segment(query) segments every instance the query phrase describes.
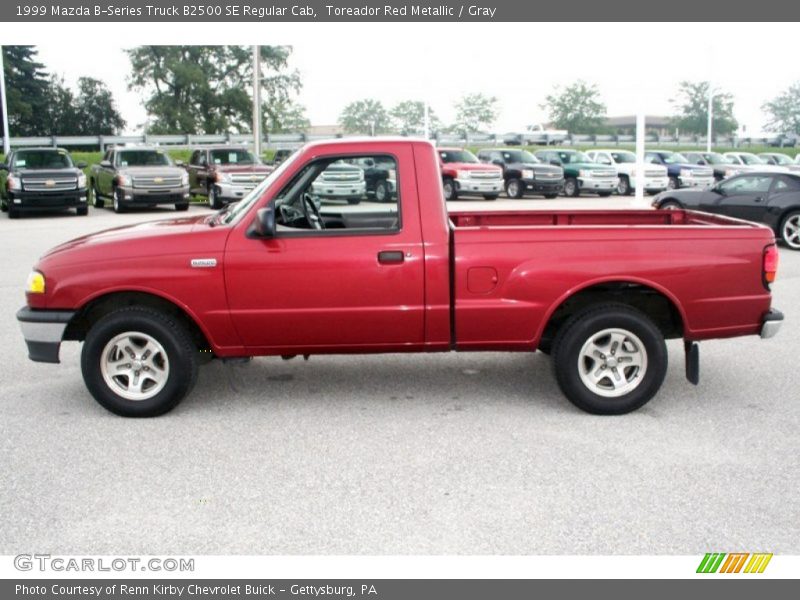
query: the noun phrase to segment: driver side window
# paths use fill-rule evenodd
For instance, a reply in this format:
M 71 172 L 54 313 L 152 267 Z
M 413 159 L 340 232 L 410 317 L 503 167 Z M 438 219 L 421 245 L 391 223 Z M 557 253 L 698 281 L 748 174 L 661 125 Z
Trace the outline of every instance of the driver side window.
M 401 228 L 401 219 L 399 199 L 400 190 L 396 158 L 386 155 L 362 155 L 342 157 L 329 157 L 308 163 L 279 193 L 275 202 L 278 233 L 310 231 L 321 234 L 368 233 L 372 232 L 376 234 L 398 232 Z
M 724 182 L 720 186 L 727 195 L 735 195 L 757 193 L 767 193 L 770 187 L 771 182 L 771 178 L 767 176 L 743 176 L 734 178 Z

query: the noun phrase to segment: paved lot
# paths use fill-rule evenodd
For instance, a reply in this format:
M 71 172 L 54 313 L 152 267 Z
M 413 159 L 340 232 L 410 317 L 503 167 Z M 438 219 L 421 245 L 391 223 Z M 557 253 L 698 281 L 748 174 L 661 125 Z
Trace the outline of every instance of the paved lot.
M 17 221 L 0 218 L 3 264 L 0 274 L 0 340 L 5 351 L 0 377 L 0 553 L 400 554 L 622 554 L 655 553 L 698 554 L 714 549 L 800 554 L 800 390 L 798 386 L 800 254 L 783 249 L 774 304 L 789 314 L 778 338 L 764 343 L 756 337 L 703 344 L 701 385 L 695 388 L 684 381 L 681 344 L 670 342 L 670 370 L 662 392 L 640 412 L 617 418 L 593 417 L 578 411 L 560 396 L 546 356 L 490 354 L 351 357 L 313 357 L 309 362 L 262 358 L 238 367 L 214 363 L 203 369 L 195 392 L 167 417 L 128 421 L 106 412 L 91 399 L 80 378 L 78 344 L 65 344 L 60 366 L 29 363 L 13 314 L 23 302 L 22 285 L 33 261 L 48 247 L 88 231 L 174 214 L 169 210 L 123 215 L 93 209 L 88 217 L 39 217 Z M 586 199 L 584 206 L 624 205 L 627 201 Z M 566 201 L 530 201 L 530 206 L 564 206 Z

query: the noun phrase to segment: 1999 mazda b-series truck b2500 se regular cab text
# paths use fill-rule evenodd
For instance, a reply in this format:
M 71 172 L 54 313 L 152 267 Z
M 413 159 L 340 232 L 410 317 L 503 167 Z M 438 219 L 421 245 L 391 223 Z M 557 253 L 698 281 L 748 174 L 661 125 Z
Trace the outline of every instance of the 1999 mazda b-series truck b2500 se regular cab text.
M 657 393 L 667 370 L 666 338 L 683 338 L 686 351 L 686 375 L 698 383 L 698 340 L 749 335 L 772 336 L 780 326 L 782 314 L 771 308 L 770 286 L 779 262 L 772 230 L 736 219 L 682 210 L 446 211 L 437 149 L 426 141 L 372 138 L 311 143 L 292 155 L 241 201 L 216 213 L 126 226 L 79 238 L 52 249 L 42 257 L 27 281 L 27 305 L 17 313 L 32 360 L 58 363 L 61 341 L 82 341 L 81 368 L 89 392 L 107 409 L 125 416 L 154 416 L 170 410 L 191 390 L 203 361 L 269 355 L 459 351 L 541 351 L 551 355 L 558 384 L 568 399 L 583 410 L 600 414 L 622 414 L 641 407 Z M 387 166 L 395 176 L 394 194 L 378 202 L 365 194 L 358 205 L 328 202 L 314 195 L 314 181 L 335 165 L 359 165 L 368 160 Z

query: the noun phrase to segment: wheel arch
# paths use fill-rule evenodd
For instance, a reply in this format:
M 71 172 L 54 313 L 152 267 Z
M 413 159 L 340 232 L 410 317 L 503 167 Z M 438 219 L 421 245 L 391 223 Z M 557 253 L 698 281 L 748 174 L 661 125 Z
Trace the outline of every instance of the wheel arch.
M 553 340 L 559 328 L 570 316 L 591 306 L 611 302 L 630 306 L 639 310 L 651 318 L 667 339 L 684 337 L 686 329 L 686 315 L 680 303 L 668 290 L 651 282 L 637 279 L 612 279 L 591 282 L 578 289 L 572 290 L 562 296 L 550 307 L 536 338 L 538 347 L 547 347 Z

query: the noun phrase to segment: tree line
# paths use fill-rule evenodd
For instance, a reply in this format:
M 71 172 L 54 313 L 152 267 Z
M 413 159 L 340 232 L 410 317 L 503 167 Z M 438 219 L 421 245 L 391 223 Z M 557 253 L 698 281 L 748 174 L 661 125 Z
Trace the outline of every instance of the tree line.
M 252 58 L 250 46 L 152 46 L 126 49 L 130 64 L 128 88 L 141 94 L 149 119 L 140 125 L 146 133 L 160 134 L 181 133 L 195 134 L 246 133 L 252 130 Z M 119 133 L 127 124 L 118 111 L 112 94 L 104 82 L 89 76 L 78 78 L 76 90 L 67 86 L 62 78 L 47 72 L 34 46 L 2 46 L 10 128 L 13 136 L 84 135 L 110 135 Z M 261 46 L 262 131 L 275 133 L 304 131 L 310 124 L 304 107 L 296 100 L 303 86 L 299 71 L 289 67 L 290 46 Z M 552 126 L 581 134 L 617 133 L 607 123 L 607 109 L 597 85 L 580 80 L 564 87 L 555 87 L 540 105 Z M 389 108 L 373 97 L 348 103 L 337 120 L 345 132 L 365 134 L 399 133 L 416 134 L 423 131 L 425 106 L 421 100 L 407 99 Z M 490 131 L 500 114 L 499 99 L 490 95 L 476 93 L 463 95 L 454 105 L 455 118 L 447 125 L 429 108 L 429 125 L 432 132 L 465 134 Z M 672 102 L 673 112 L 670 123 L 675 130 L 687 134 L 705 134 L 707 130 L 709 82 L 682 81 Z M 767 118 L 766 129 L 773 132 L 800 134 L 800 80 L 761 107 Z M 734 97 L 723 89 L 713 89 L 713 131 L 721 136 L 735 133 L 740 125 L 734 115 Z

